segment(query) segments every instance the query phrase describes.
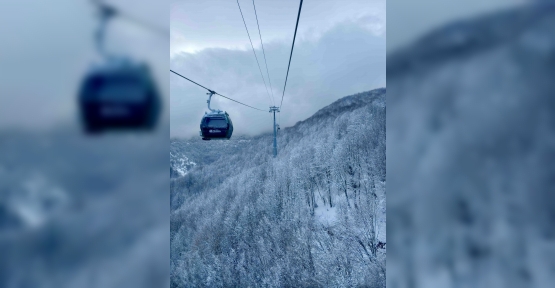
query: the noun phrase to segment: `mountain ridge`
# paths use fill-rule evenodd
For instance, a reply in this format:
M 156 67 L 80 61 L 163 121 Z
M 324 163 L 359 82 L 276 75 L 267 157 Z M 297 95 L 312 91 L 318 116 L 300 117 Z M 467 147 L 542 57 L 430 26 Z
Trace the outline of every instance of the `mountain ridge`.
M 447 62 L 451 59 L 460 59 L 488 49 L 514 41 L 518 41 L 519 37 L 533 26 L 553 15 L 555 11 L 555 3 L 542 2 L 531 5 L 525 4 L 519 8 L 508 8 L 502 11 L 455 22 L 437 28 L 406 47 L 390 53 L 387 65 L 388 76 L 398 76 L 405 75 L 428 69 L 428 67 Z
M 194 156 L 189 155 L 183 156 L 196 163 L 195 168 L 207 164 L 212 163 L 221 157 L 216 150 L 221 150 L 229 153 L 233 153 L 234 149 L 242 144 L 247 145 L 251 141 L 260 141 L 265 138 L 273 138 L 273 132 L 267 132 L 255 136 L 239 135 L 227 141 L 201 141 L 199 137 L 181 138 L 172 138 L 170 141 L 170 160 L 173 164 L 182 161 L 181 159 L 174 159 L 172 154 L 183 154 L 183 152 L 177 152 L 176 149 L 185 149 L 184 146 L 191 146 Z M 309 117 L 296 123 L 292 126 L 288 127 L 283 127 L 278 134 L 278 149 L 287 145 L 281 145 L 282 135 L 289 133 L 298 133 L 301 126 L 308 125 L 324 118 L 335 118 L 345 112 L 368 105 L 374 104 L 385 107 L 385 98 L 386 88 L 379 88 L 350 95 L 343 97 L 320 109 Z M 209 159 L 202 160 L 197 150 L 199 149 L 210 154 Z M 170 165 L 170 170 L 184 170 L 181 168 Z M 272 149 L 272 142 L 269 140 L 267 149 Z M 211 149 L 204 149 L 207 145 Z

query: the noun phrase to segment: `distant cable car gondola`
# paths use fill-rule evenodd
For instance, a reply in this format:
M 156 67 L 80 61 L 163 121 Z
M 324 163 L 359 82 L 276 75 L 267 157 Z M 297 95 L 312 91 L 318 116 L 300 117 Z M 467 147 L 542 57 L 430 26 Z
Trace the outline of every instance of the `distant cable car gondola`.
M 208 108 L 211 112 L 205 113 L 201 121 L 200 126 L 200 131 L 199 133 L 203 140 L 228 140 L 231 138 L 233 131 L 233 124 L 230 117 L 228 113 L 220 110 L 215 110 L 210 107 L 211 98 L 215 93 L 213 90 L 206 94 L 209 95 L 209 99 L 207 100 Z
M 143 129 L 150 130 L 155 128 L 161 109 L 161 99 L 148 66 L 143 63 L 137 63 L 125 57 L 109 55 L 103 50 L 104 35 L 107 22 L 118 12 L 113 8 L 97 2 L 100 8 L 101 16 L 101 24 L 96 36 L 97 48 L 104 58 L 105 62 L 89 70 L 81 85 L 78 97 L 78 103 L 84 128 L 87 133 L 99 132 L 103 130 L 116 129 Z

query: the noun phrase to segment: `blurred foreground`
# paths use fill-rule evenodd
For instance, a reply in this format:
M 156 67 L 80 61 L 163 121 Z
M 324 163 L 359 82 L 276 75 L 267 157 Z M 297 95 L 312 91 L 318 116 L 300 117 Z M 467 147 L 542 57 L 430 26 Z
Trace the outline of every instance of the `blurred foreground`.
M 161 287 L 168 281 L 169 237 L 169 219 L 168 144 L 162 145 L 161 141 L 151 136 L 125 135 L 109 135 L 99 139 L 93 139 L 82 136 L 75 132 L 62 130 L 45 133 L 5 132 L 0 134 L 0 253 L 0 287 Z
M 487 13 L 478 17 L 459 21 L 440 27 L 413 43 L 388 55 L 387 166 L 388 196 L 388 215 L 387 230 L 389 243 L 387 285 L 392 288 L 413 287 L 488 287 L 552 287 L 555 282 L 555 165 L 553 161 L 555 154 L 555 97 L 555 4 L 542 2 Z M 395 11 L 388 11 L 388 25 L 395 20 Z
M 154 132 L 114 132 L 92 137 L 84 135 L 79 124 L 76 98 L 79 85 L 91 63 L 98 60 L 94 47 L 93 36 L 97 24 L 94 7 L 89 1 L 72 1 L 68 0 L 34 1 L 7 1 L 0 10 L 0 34 L 3 38 L 0 44 L 0 160 L 0 287 L 169 287 L 169 184 L 167 167 L 169 162 L 168 71 L 169 38 L 154 34 L 124 21 L 117 21 L 107 34 L 108 49 L 149 62 L 164 98 L 161 118 Z M 113 1 L 107 2 L 148 23 L 167 29 L 169 3 L 149 0 L 131 1 Z

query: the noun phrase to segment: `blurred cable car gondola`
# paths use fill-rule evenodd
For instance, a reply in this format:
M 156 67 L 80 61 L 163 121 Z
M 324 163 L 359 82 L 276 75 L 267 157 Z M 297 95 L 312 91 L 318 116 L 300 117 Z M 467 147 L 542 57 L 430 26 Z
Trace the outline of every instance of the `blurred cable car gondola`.
M 206 112 L 201 121 L 200 126 L 200 131 L 199 133 L 203 140 L 228 140 L 231 138 L 233 131 L 233 124 L 230 117 L 228 113 L 220 110 L 215 110 L 210 108 L 210 104 L 211 98 L 216 92 L 210 91 L 209 95 L 208 104 L 208 109 L 212 112 Z
M 107 22 L 117 14 L 116 9 L 94 0 L 100 9 L 101 23 L 96 35 L 97 48 L 105 61 L 101 64 L 88 71 L 81 85 L 78 97 L 78 104 L 85 132 L 92 133 L 114 129 L 138 129 L 151 130 L 155 128 L 161 109 L 161 99 L 148 66 L 143 63 L 137 63 L 123 56 L 108 55 L 103 49 L 104 35 Z
M 92 133 L 108 129 L 142 129 L 151 130 L 155 128 L 160 108 L 160 101 L 158 93 L 147 66 L 143 64 L 138 64 L 123 62 L 121 63 L 113 63 L 91 70 L 83 81 L 79 95 L 79 103 L 84 127 L 87 132 Z

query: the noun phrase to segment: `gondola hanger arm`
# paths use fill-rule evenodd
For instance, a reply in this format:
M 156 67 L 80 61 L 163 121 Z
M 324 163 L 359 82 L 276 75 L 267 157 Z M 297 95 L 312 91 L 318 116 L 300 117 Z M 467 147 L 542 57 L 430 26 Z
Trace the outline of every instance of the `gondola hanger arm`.
M 215 109 L 212 109 L 210 106 L 211 99 L 214 94 L 216 94 L 216 92 L 211 90 L 208 91 L 210 92 L 206 94 L 210 96 L 209 97 L 207 101 L 208 107 L 209 110 L 214 113 L 220 113 L 223 111 Z

